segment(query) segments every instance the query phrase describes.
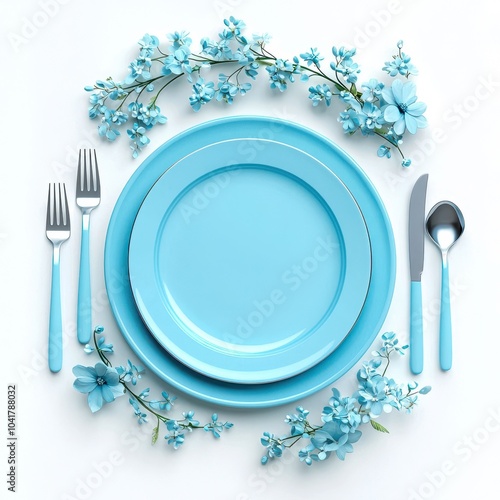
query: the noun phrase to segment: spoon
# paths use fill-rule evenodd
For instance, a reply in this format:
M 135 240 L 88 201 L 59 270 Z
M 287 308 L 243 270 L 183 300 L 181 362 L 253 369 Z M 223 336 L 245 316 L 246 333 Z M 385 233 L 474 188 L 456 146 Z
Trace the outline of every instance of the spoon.
M 455 204 L 449 201 L 443 201 L 436 204 L 430 211 L 426 220 L 426 230 L 430 237 L 440 250 L 442 257 L 441 311 L 440 312 L 440 341 L 439 345 L 440 359 L 440 365 L 442 370 L 450 370 L 452 363 L 452 334 L 449 281 L 448 264 L 448 253 L 451 248 L 460 237 L 465 229 L 465 222 L 461 211 Z

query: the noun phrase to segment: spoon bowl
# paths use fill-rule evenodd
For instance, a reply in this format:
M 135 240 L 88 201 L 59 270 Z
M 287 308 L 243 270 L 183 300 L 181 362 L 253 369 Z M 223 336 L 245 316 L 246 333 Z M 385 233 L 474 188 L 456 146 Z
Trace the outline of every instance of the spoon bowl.
M 452 365 L 452 339 L 451 316 L 449 282 L 448 259 L 448 253 L 451 248 L 461 236 L 465 229 L 465 223 L 463 215 L 459 208 L 453 203 L 449 201 L 443 201 L 436 204 L 430 211 L 426 220 L 426 230 L 431 239 L 441 251 L 442 263 L 441 301 L 440 322 L 440 365 L 443 370 L 449 370 Z

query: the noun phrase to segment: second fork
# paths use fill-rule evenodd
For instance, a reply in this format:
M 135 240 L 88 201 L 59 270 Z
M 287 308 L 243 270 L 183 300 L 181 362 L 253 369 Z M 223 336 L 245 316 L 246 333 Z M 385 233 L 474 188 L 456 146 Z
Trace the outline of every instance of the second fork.
M 90 215 L 91 211 L 99 205 L 100 201 L 100 182 L 96 154 L 95 150 L 87 150 L 83 149 L 79 153 L 76 193 L 76 202 L 82 212 L 82 225 L 81 248 L 79 278 L 77 320 L 77 336 L 79 341 L 84 344 L 89 343 L 92 330 L 92 312 L 89 245 Z

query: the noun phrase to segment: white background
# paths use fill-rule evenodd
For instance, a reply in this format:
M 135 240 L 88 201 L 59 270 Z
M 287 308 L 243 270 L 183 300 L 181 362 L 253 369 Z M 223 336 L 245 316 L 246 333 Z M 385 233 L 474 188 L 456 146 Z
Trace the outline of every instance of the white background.
M 0 439 L 6 444 L 7 424 L 6 407 L 7 383 L 17 383 L 18 473 L 16 499 L 124 498 L 223 499 L 229 500 L 324 497 L 399 500 L 426 498 L 443 499 L 488 497 L 496 489 L 500 438 L 500 397 L 498 391 L 498 222 L 498 126 L 500 86 L 498 20 L 492 1 L 480 0 L 442 5 L 431 0 L 330 2 L 216 0 L 120 2 L 29 0 L 1 4 L 2 92 L 0 210 L 2 369 Z M 459 204 L 466 218 L 466 233 L 450 254 L 455 352 L 453 371 L 444 374 L 438 368 L 437 349 L 440 261 L 437 249 L 427 240 L 423 288 L 426 368 L 417 381 L 434 387 L 411 416 L 393 413 L 380 420 L 391 432 L 388 436 L 368 429 L 344 463 L 331 459 L 307 469 L 293 454 L 265 469 L 260 464 L 262 431 L 286 432 L 283 420 L 295 405 L 252 411 L 217 408 L 179 393 L 175 412 L 193 409 L 202 421 L 215 409 L 236 426 L 216 442 L 202 432 L 189 436 L 183 448 L 174 453 L 161 438 L 154 448 L 149 443 L 150 426 L 138 427 L 125 397 L 92 416 L 83 397 L 73 389 L 72 365 L 97 361 L 85 355 L 75 337 L 76 302 L 80 212 L 72 205 L 73 236 L 62 248 L 63 309 L 66 338 L 64 368 L 57 376 L 48 372 L 46 360 L 51 247 L 44 234 L 47 183 L 65 181 L 73 194 L 78 148 L 97 147 L 101 167 L 102 203 L 92 216 L 92 279 L 95 302 L 94 323 L 104 325 L 118 364 L 134 356 L 120 335 L 106 299 L 103 272 L 103 250 L 108 219 L 124 185 L 143 159 L 174 134 L 211 118 L 243 114 L 263 114 L 288 119 L 311 127 L 335 141 L 361 165 L 379 191 L 393 224 L 398 257 L 395 295 L 382 331 L 391 330 L 408 339 L 409 277 L 407 258 L 407 212 L 410 190 L 419 174 L 430 173 L 427 206 L 446 198 Z M 232 14 L 246 21 L 249 33 L 270 32 L 272 52 L 287 58 L 316 46 L 329 58 L 331 45 L 358 45 L 357 60 L 364 70 L 359 80 L 384 76 L 380 70 L 401 38 L 421 73 L 416 79 L 419 99 L 427 103 L 429 127 L 406 142 L 406 152 L 418 159 L 410 169 L 401 169 L 398 159 L 380 161 L 375 154 L 379 141 L 344 136 L 336 118 L 339 108 L 313 108 L 307 98 L 307 84 L 299 82 L 284 96 L 268 89 L 264 73 L 253 91 L 232 106 L 212 105 L 195 114 L 188 105 L 189 84 L 180 84 L 158 103 L 170 120 L 151 134 L 152 142 L 139 160 L 131 160 L 125 137 L 113 145 L 101 142 L 87 114 L 87 96 L 82 87 L 110 75 L 122 80 L 145 32 L 161 37 L 175 30 L 188 30 L 196 44 L 204 36 L 216 37 L 224 18 Z M 327 388 L 301 402 L 310 412 L 316 423 L 332 392 Z M 0 496 L 7 499 L 7 451 L 5 444 L 0 447 Z M 411 379 L 406 357 L 394 366 L 393 376 L 402 381 Z M 345 392 L 355 390 L 355 367 L 336 384 Z M 151 374 L 144 381 L 157 393 L 165 386 Z

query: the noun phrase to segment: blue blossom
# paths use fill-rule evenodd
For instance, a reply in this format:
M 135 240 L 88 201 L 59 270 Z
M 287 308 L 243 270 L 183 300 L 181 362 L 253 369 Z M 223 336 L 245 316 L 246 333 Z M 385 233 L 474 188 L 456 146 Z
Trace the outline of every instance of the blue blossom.
M 423 114 L 426 109 L 426 104 L 417 101 L 416 88 L 414 82 L 409 82 L 403 83 L 399 80 L 394 80 L 391 87 L 386 87 L 382 92 L 383 99 L 387 104 L 384 111 L 384 119 L 389 123 L 393 123 L 393 127 L 396 134 L 402 135 L 406 129 L 412 134 L 416 133 L 418 128 L 423 128 L 427 125 L 427 121 Z
M 117 373 L 124 382 L 130 382 L 134 385 L 136 385 L 138 380 L 142 377 L 144 370 L 142 367 L 138 367 L 133 364 L 129 359 L 126 367 L 120 366 L 116 368 Z
M 383 157 L 391 158 L 392 152 L 391 154 L 391 149 L 385 145 L 381 145 L 378 150 L 377 153 L 378 156 L 382 158 Z
M 307 423 L 307 417 L 309 412 L 299 405 L 296 409 L 297 413 L 292 415 L 287 415 L 285 421 L 291 428 L 291 435 L 295 436 L 296 435 L 304 434 Z
M 371 102 L 365 102 L 362 107 L 358 114 L 359 127 L 364 135 L 371 134 L 375 129 L 379 129 L 385 124 L 384 119 L 381 110 Z
M 211 422 L 210 422 L 203 427 L 206 432 L 211 432 L 215 438 L 220 438 L 220 433 L 226 429 L 230 429 L 234 425 L 230 422 L 225 422 L 223 423 L 218 420 L 218 413 L 213 413 L 211 418 Z
M 338 120 L 342 125 L 344 132 L 350 134 L 354 133 L 358 129 L 360 125 L 359 116 L 357 112 L 353 108 L 349 108 L 339 114 Z
M 232 59 L 233 55 L 228 40 L 223 39 L 218 42 L 216 42 L 208 38 L 202 38 L 201 43 L 202 53 L 210 56 L 217 60 L 227 60 Z
M 405 167 L 405 168 L 410 166 L 412 162 L 411 159 L 407 158 L 404 158 L 401 163 L 402 166 Z
M 379 99 L 381 95 L 384 84 L 380 82 L 377 79 L 373 78 L 366 82 L 361 85 L 361 89 L 363 90 L 361 99 L 365 102 L 373 102 Z
M 192 88 L 193 92 L 189 99 L 190 104 L 192 108 L 196 111 L 200 110 L 201 106 L 211 101 L 215 95 L 214 82 L 205 82 L 204 78 L 199 77 L 195 84 L 193 84 Z
M 148 34 L 145 34 L 142 39 L 137 42 L 141 47 L 140 54 L 141 58 L 151 58 L 159 45 L 159 40 L 156 36 L 152 36 Z
M 157 124 L 162 124 L 166 123 L 167 119 L 161 112 L 160 108 L 153 104 L 143 105 L 145 104 L 139 103 L 137 107 L 132 104 L 128 107 L 133 110 L 132 116 L 142 123 L 149 131 L 152 127 Z
M 361 406 L 360 410 L 368 413 L 371 418 L 376 418 L 383 412 L 386 405 L 390 405 L 390 401 L 387 397 L 386 391 L 387 383 L 387 379 L 379 375 L 360 382 L 358 391 L 356 392 L 358 402 Z
M 334 420 L 338 422 L 342 431 L 346 433 L 355 431 L 361 423 L 361 417 L 358 410 L 356 398 L 350 397 L 342 397 L 337 389 L 333 388 L 333 395 L 329 401 L 329 406 L 323 408 L 322 421 L 326 423 Z
M 362 435 L 361 431 L 357 430 L 351 433 L 346 433 L 342 431 L 339 423 L 335 421 L 331 421 L 324 424 L 321 430 L 316 431 L 315 435 L 311 438 L 311 442 L 319 451 L 317 457 L 320 461 L 328 458 L 331 453 L 335 452 L 337 456 L 340 460 L 344 460 L 347 453 L 353 452 L 353 448 L 352 444 L 358 441 Z
M 311 453 L 315 448 L 315 446 L 311 444 L 310 443 L 307 447 L 300 449 L 298 455 L 300 461 L 305 463 L 306 465 L 311 466 L 313 461 L 313 457 Z
M 166 421 L 166 425 L 168 433 L 165 437 L 167 444 L 173 446 L 176 450 L 183 444 L 185 440 L 185 436 L 181 427 L 176 420 L 172 420 Z
M 266 447 L 267 455 L 261 458 L 262 464 L 266 464 L 269 458 L 278 458 L 282 456 L 284 449 L 284 445 L 280 439 L 276 438 L 274 434 L 268 432 L 264 432 L 261 440 L 261 444 Z
M 141 78 L 144 80 L 151 78 L 150 70 L 151 66 L 151 60 L 148 58 L 138 58 L 130 63 L 129 67 L 130 71 L 129 75 L 125 78 L 125 83 L 129 84 Z
M 309 87 L 309 97 L 312 101 L 313 106 L 317 106 L 321 102 L 325 102 L 326 106 L 330 106 L 331 100 L 333 95 L 330 86 L 326 84 L 317 84 L 319 85 Z
M 150 140 L 146 135 L 146 128 L 142 126 L 137 122 L 134 122 L 133 129 L 128 129 L 127 133 L 129 136 L 131 141 L 130 146 L 132 150 L 132 156 L 136 159 L 142 149 L 149 144 Z
M 189 427 L 191 431 L 191 427 L 195 426 L 195 427 L 199 425 L 200 423 L 198 420 L 194 419 L 194 412 L 195 411 L 191 410 L 187 412 L 183 412 L 184 420 L 185 421 L 181 423 L 183 427 Z
M 174 51 L 179 49 L 182 47 L 189 47 L 193 40 L 189 37 L 189 33 L 184 31 L 178 32 L 176 31 L 167 35 L 167 37 L 171 43 Z
M 352 59 L 356 52 L 356 49 L 349 49 L 349 50 L 344 47 L 337 48 L 333 46 L 332 51 L 336 59 L 335 62 L 330 63 L 331 68 L 336 72 L 340 73 L 344 77 L 348 83 L 355 83 L 357 80 L 357 76 L 360 72 L 360 69 L 357 63 Z
M 73 374 L 77 377 L 73 385 L 75 389 L 82 393 L 88 394 L 87 401 L 92 412 L 95 412 L 102 408 L 103 404 L 113 402 L 115 398 L 124 395 L 124 389 L 120 382 L 120 377 L 115 369 L 107 366 L 103 362 L 99 362 L 93 367 L 85 367 L 79 364 L 73 368 Z
M 239 94 L 244 95 L 251 89 L 251 83 L 237 84 L 230 81 L 228 76 L 221 74 L 219 76 L 219 84 L 215 96 L 218 101 L 223 101 L 229 104 L 232 104 L 234 97 Z
M 404 350 L 408 349 L 409 345 L 399 346 L 399 340 L 394 332 L 385 332 L 381 337 L 383 342 L 381 347 L 377 350 L 372 352 L 373 356 L 383 357 L 387 357 L 392 351 L 397 351 L 400 355 L 404 355 Z
M 224 24 L 233 35 L 236 36 L 240 35 L 242 30 L 246 27 L 245 23 L 241 20 L 236 19 L 234 16 L 230 16 L 229 21 L 228 19 L 224 19 Z
M 270 88 L 276 88 L 282 92 L 287 89 L 287 84 L 295 81 L 295 74 L 301 74 L 301 79 L 306 79 L 307 75 L 299 70 L 299 61 L 295 56 L 292 63 L 290 60 L 277 59 L 271 66 L 265 67 L 269 74 Z
M 173 407 L 176 397 L 174 396 L 170 396 L 167 392 L 163 391 L 161 392 L 163 399 L 161 400 L 155 400 L 151 401 L 148 403 L 150 407 L 151 408 L 155 410 L 160 410 L 169 411 Z
M 398 55 L 393 56 L 393 60 L 385 63 L 384 67 L 382 69 L 387 72 L 390 76 L 394 77 L 398 75 L 406 76 L 407 78 L 411 75 L 418 75 L 418 70 L 411 61 L 411 57 L 403 52 L 401 50 L 403 46 L 403 42 L 401 39 L 397 44 L 399 51 Z
M 320 54 L 317 48 L 311 48 L 310 52 L 306 52 L 299 55 L 307 64 L 309 66 L 313 65 L 313 64 L 319 68 L 320 66 L 320 61 L 324 59 Z
M 191 74 L 192 70 L 189 59 L 190 52 L 187 45 L 183 45 L 165 58 L 163 67 L 162 68 L 162 74 L 167 75 L 174 74 L 179 75 L 183 73 Z
M 138 419 L 138 423 L 141 424 L 148 422 L 147 418 L 147 414 L 143 413 L 137 402 L 133 399 L 129 397 L 129 402 L 132 406 L 134 408 L 134 412 L 136 416 Z

